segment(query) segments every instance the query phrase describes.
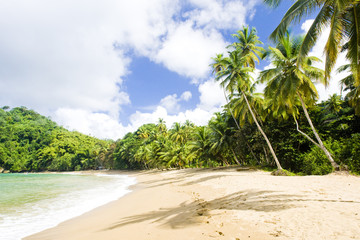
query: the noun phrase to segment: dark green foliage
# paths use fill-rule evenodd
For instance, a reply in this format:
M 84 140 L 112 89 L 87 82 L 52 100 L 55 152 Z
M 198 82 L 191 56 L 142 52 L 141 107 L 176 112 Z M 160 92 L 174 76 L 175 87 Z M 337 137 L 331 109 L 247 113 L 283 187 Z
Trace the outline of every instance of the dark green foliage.
M 271 175 L 276 176 L 293 176 L 297 175 L 293 173 L 284 169 L 277 169 L 279 170 L 275 170 L 271 172 Z
M 301 167 L 303 173 L 309 175 L 322 175 L 330 173 L 334 170 L 333 169 L 322 150 L 316 146 L 313 146 L 311 150 L 308 152 L 304 154 L 303 153 L 301 157 L 303 160 L 302 165 L 302 169 Z
M 360 174 L 360 133 L 356 133 L 351 135 L 351 137 L 346 139 L 342 141 L 343 146 L 339 155 L 341 158 L 343 163 L 348 166 L 349 170 L 354 172 L 358 174 Z
M 216 113 L 207 126 L 198 127 L 189 122 L 182 124 L 176 122 L 171 129 L 167 129 L 162 119 L 158 124 L 145 124 L 136 131 L 127 135 L 115 142 L 99 140 L 80 133 L 67 131 L 50 120 L 24 107 L 10 109 L 0 109 L 0 167 L 14 172 L 51 170 L 58 171 L 93 169 L 100 167 L 111 169 L 135 169 L 205 167 L 213 167 L 239 164 L 245 166 L 250 166 L 254 165 L 269 168 L 275 168 L 274 160 L 268 150 L 266 143 L 255 125 L 246 120 L 239 130 L 229 112 L 225 110 L 221 113 Z M 327 107 L 327 102 L 320 103 L 309 109 L 310 115 L 321 136 L 328 139 L 325 144 L 332 154 L 337 163 L 343 166 L 347 166 L 350 171 L 360 174 L 360 119 L 354 113 L 354 109 L 342 101 L 340 110 L 335 112 Z M 334 170 L 320 149 L 301 135 L 297 130 L 294 119 L 280 120 L 268 116 L 260 123 L 273 145 L 274 149 L 283 167 L 289 171 L 300 174 L 326 174 Z M 313 136 L 306 119 L 303 117 L 298 119 L 300 129 L 308 135 Z
M 225 110 L 221 113 L 216 113 L 207 126 L 198 127 L 191 125 L 174 124 L 173 128 L 160 130 L 160 125 L 146 124 L 133 133 L 128 133 L 124 138 L 117 141 L 114 153 L 114 167 L 124 169 L 174 168 L 195 167 L 212 167 L 237 164 L 235 155 L 241 165 L 266 166 L 272 168 L 275 164 L 263 138 L 254 124 L 246 122 L 238 130 L 230 113 Z M 332 167 L 322 151 L 297 131 L 294 119 L 280 120 L 269 117 L 261 123 L 270 140 L 283 167 L 292 172 L 300 174 L 327 174 L 333 171 Z M 309 111 L 312 119 L 321 136 L 329 140 L 324 143 L 331 153 L 338 164 L 348 166 L 351 171 L 360 173 L 360 135 L 359 120 L 354 114 L 354 110 L 342 101 L 342 108 L 335 115 L 326 108 L 326 102 L 314 106 Z M 308 135 L 313 136 L 305 116 L 298 119 L 300 129 Z
M 13 172 L 30 171 L 41 171 L 45 170 L 60 171 L 94 169 L 106 162 L 106 157 L 100 158 L 99 154 L 107 149 L 111 142 L 96 139 L 77 132 L 71 132 L 59 126 L 49 119 L 35 112 L 24 107 L 13 108 L 10 111 L 8 107 L 3 107 L 0 111 L 0 166 Z

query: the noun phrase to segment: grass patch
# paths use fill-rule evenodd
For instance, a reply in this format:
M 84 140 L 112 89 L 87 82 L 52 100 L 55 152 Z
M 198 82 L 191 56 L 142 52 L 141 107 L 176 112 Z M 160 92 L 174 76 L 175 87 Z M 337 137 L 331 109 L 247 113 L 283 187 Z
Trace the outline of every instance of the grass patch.
M 296 176 L 296 174 L 291 172 L 284 169 L 277 169 L 279 170 L 275 170 L 271 172 L 271 175 L 276 176 Z

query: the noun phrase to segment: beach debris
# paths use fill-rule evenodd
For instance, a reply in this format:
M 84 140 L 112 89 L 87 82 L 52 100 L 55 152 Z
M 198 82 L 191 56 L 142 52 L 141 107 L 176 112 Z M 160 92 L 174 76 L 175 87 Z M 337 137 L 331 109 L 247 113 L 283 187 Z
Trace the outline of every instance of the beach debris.
M 277 230 L 274 232 L 269 234 L 275 237 L 279 237 L 282 233 L 282 231 L 278 230 Z
M 216 231 L 220 236 L 224 236 L 224 233 L 220 231 Z

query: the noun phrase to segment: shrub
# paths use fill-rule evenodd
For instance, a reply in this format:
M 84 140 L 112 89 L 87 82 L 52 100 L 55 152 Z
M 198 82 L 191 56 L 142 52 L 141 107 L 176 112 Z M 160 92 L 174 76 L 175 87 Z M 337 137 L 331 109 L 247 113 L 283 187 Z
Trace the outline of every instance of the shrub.
M 342 141 L 343 147 L 340 156 L 344 164 L 346 164 L 351 171 L 358 174 L 360 173 L 360 133 L 355 133 L 357 134 L 352 134 L 351 138 L 346 139 Z
M 306 153 L 302 155 L 303 161 L 303 165 L 302 169 L 304 174 L 311 175 L 324 175 L 332 172 L 334 170 L 333 169 L 329 161 L 323 151 L 318 147 L 314 145 L 311 149 L 311 150 Z

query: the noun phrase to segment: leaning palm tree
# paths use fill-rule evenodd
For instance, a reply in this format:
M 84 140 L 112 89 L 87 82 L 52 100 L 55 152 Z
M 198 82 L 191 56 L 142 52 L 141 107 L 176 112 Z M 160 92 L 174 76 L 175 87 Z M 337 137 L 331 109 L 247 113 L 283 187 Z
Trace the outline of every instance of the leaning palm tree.
M 234 115 L 239 121 L 240 126 L 243 126 L 248 121 L 251 125 L 254 121 L 250 113 L 245 100 L 239 92 L 234 92 L 230 97 L 229 109 L 230 108 L 232 108 L 234 112 Z M 255 114 L 257 119 L 261 122 L 263 122 L 265 117 L 267 114 L 266 109 L 263 107 L 266 106 L 264 98 L 262 93 L 254 92 L 256 89 L 254 84 L 251 88 L 251 90 L 245 93 L 248 100 Z
M 355 81 L 360 85 L 360 0 L 296 0 L 286 13 L 278 26 L 271 35 L 270 38 L 275 40 L 284 35 L 291 23 L 298 22 L 306 16 L 315 12 L 318 12 L 316 17 L 305 37 L 300 49 L 297 64 L 301 64 L 306 56 L 314 45 L 324 29 L 329 26 L 330 32 L 324 51 L 326 55 L 325 68 L 325 80 L 329 80 L 331 71 L 334 66 L 339 53 L 344 46 L 347 51 L 346 58 L 350 61 L 353 72 L 356 72 Z M 276 7 L 283 0 L 264 0 L 268 5 Z
M 251 66 L 245 67 L 248 60 L 247 56 L 237 49 L 236 51 L 230 52 L 228 57 L 221 59 L 222 64 L 220 69 L 216 72 L 216 76 L 215 80 L 220 81 L 220 85 L 228 91 L 228 92 L 233 93 L 236 91 L 238 91 L 244 99 L 249 109 L 249 111 L 256 125 L 266 141 L 274 159 L 279 170 L 282 168 L 273 149 L 269 140 L 259 124 L 247 98 L 246 93 L 250 90 L 252 77 L 249 74 L 255 70 Z
M 278 111 L 281 109 L 286 109 L 286 111 L 282 111 L 282 114 L 290 114 L 293 116 L 297 126 L 298 131 L 322 150 L 325 154 L 334 168 L 336 169 L 339 167 L 332 157 L 330 153 L 326 148 L 323 143 L 312 122 L 307 110 L 307 105 L 314 104 L 319 96 L 312 80 L 315 80 L 324 83 L 324 71 L 318 68 L 312 66 L 312 63 L 320 61 L 320 59 L 313 57 L 304 57 L 300 68 L 297 64 L 298 59 L 297 58 L 303 41 L 303 37 L 293 38 L 287 33 L 282 37 L 280 38 L 276 48 L 269 47 L 268 55 L 270 56 L 274 68 L 262 71 L 259 76 L 259 81 L 268 83 L 264 91 L 266 97 L 271 100 L 272 106 L 274 111 Z M 297 102 L 301 104 L 302 108 L 315 137 L 316 141 L 311 138 L 299 129 L 296 117 L 299 111 Z
M 242 30 L 237 31 L 237 33 L 231 35 L 238 40 L 226 48 L 232 48 L 235 52 L 240 53 L 244 59 L 243 63 L 244 67 L 248 67 L 255 68 L 256 63 L 259 63 L 259 57 L 263 57 L 262 56 L 264 52 L 264 48 L 260 47 L 259 45 L 263 44 L 259 39 L 256 33 L 257 33 L 256 28 L 252 27 L 250 30 L 248 26 L 244 26 Z M 218 54 L 215 58 L 213 58 L 214 62 L 212 66 L 214 70 L 213 73 L 219 72 L 219 71 L 223 70 L 227 63 L 226 62 L 222 54 Z M 227 108 L 232 116 L 235 123 L 240 131 L 242 130 L 238 123 L 231 108 Z M 229 106 L 229 98 L 226 93 L 226 89 L 224 87 L 224 95 L 226 100 Z M 232 91 L 229 92 L 232 93 Z

